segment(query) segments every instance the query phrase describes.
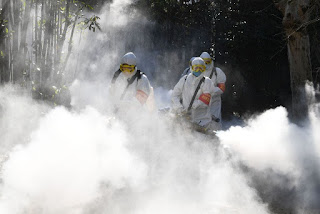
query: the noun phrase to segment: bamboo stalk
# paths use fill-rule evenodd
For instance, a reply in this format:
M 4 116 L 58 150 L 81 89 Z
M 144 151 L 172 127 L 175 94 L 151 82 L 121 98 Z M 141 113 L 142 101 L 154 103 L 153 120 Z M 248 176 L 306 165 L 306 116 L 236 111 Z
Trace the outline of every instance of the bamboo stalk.
M 22 59 L 24 69 L 25 67 L 25 62 L 27 51 L 27 45 L 26 43 L 27 33 L 30 17 L 30 6 L 28 2 L 26 2 L 25 7 L 24 17 L 22 26 L 21 30 L 21 34 L 20 51 L 21 55 L 22 53 Z
M 68 53 L 63 67 L 63 71 L 64 71 L 68 62 L 68 60 L 71 54 L 72 50 L 72 41 L 73 37 L 76 24 L 76 23 L 78 19 L 78 14 L 77 12 L 73 25 L 72 30 L 69 41 L 68 49 Z
M 34 41 L 35 57 L 35 63 L 37 67 L 38 61 L 38 23 L 37 19 L 38 15 L 38 0 L 35 0 L 36 4 L 35 2 L 35 28 Z
M 42 54 L 42 39 L 43 25 L 45 14 L 44 16 L 45 10 L 44 12 L 45 6 L 45 0 L 42 0 L 41 12 L 41 16 L 39 30 L 38 44 L 39 46 L 38 45 L 39 51 L 38 49 L 39 53 L 38 55 L 40 58 L 39 60 L 43 61 L 42 60 L 41 58 Z

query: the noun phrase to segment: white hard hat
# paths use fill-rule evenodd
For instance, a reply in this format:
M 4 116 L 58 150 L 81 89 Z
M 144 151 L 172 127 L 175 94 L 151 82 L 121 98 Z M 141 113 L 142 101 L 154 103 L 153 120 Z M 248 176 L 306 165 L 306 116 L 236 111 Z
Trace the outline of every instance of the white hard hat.
M 199 56 L 203 59 L 208 58 L 211 58 L 210 54 L 206 52 L 202 52 L 203 53 Z
M 191 71 L 192 69 L 192 74 L 197 77 L 203 76 L 206 69 L 205 61 L 201 58 L 200 57 L 196 57 L 192 62 Z
M 204 65 L 205 66 L 206 65 L 203 59 L 199 57 L 195 57 L 192 62 L 192 65 Z
M 136 65 L 137 63 L 137 59 L 135 55 L 131 52 L 126 53 L 124 56 L 123 56 L 121 60 L 121 64 Z
M 205 61 L 208 71 L 209 69 L 210 71 L 213 66 L 213 59 L 210 55 L 210 54 L 206 52 L 202 52 L 203 53 L 199 56 Z

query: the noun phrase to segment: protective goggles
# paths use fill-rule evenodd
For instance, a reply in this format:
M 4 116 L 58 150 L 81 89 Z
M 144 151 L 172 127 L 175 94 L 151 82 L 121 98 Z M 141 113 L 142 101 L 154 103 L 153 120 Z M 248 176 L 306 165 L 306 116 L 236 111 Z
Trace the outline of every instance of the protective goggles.
M 120 66 L 120 70 L 123 72 L 127 72 L 132 73 L 135 69 L 135 65 L 121 64 Z
M 211 64 L 212 60 L 212 58 L 203 58 L 203 60 L 204 60 L 206 65 Z
M 192 65 L 192 70 L 196 72 L 200 72 L 198 71 L 203 72 L 204 72 L 206 68 L 206 66 L 204 65 Z

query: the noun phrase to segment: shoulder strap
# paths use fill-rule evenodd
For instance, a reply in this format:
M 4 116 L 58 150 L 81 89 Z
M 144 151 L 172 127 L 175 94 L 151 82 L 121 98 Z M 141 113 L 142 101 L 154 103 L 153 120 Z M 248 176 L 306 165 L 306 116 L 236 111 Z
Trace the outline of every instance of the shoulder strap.
M 119 70 L 115 72 L 111 82 L 113 85 L 119 76 L 121 72 L 120 68 Z
M 111 82 L 113 85 L 115 83 L 121 72 L 120 68 L 119 70 L 115 72 Z M 140 79 L 141 79 L 141 78 L 144 73 L 139 70 L 137 70 L 137 78 Z
M 216 77 L 217 76 L 217 72 L 216 67 L 213 67 L 212 71 L 209 78 L 211 79 L 213 75 L 214 72 Z
M 190 67 L 188 68 L 187 69 L 186 75 L 188 75 L 190 71 Z
M 190 111 L 193 104 L 196 96 L 199 90 L 202 83 L 204 82 L 205 78 L 204 76 L 200 81 L 197 87 L 190 103 L 188 109 L 188 113 Z
M 142 73 L 141 75 L 139 70 L 138 70 L 135 75 L 131 77 L 128 81 L 128 83 L 121 96 L 120 99 L 121 100 L 123 99 L 126 93 L 128 88 L 135 80 L 137 77 L 139 80 L 139 76 L 138 78 L 139 74 L 141 79 Z
M 183 85 L 182 90 L 183 91 L 186 80 L 188 76 L 189 75 L 185 75 L 181 78 L 185 77 Z M 181 95 L 180 101 L 181 105 L 183 102 L 182 97 Z
M 184 83 L 182 89 L 183 91 L 185 83 L 188 76 L 188 75 L 183 76 L 185 77 Z
M 138 70 L 137 71 L 138 74 L 137 75 L 138 80 L 141 79 L 141 78 L 144 73 L 142 71 Z

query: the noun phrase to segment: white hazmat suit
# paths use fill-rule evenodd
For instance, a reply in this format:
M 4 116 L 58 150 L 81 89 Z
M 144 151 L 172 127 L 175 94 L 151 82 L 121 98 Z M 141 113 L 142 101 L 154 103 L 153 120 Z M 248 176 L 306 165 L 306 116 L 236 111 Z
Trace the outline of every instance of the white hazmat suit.
M 201 84 L 200 88 L 195 97 L 191 110 L 191 122 L 195 123 L 201 126 L 209 127 L 212 121 L 210 109 L 210 100 L 213 94 L 214 87 L 212 81 L 208 77 L 204 77 L 204 71 L 198 76 L 194 76 L 194 69 L 190 74 L 183 76 L 175 86 L 173 90 L 171 99 L 172 103 L 172 110 L 177 113 L 187 112 L 188 108 L 193 97 L 200 80 L 204 78 L 204 82 Z M 197 57 L 192 61 L 192 65 L 200 64 L 204 66 L 205 64 L 203 60 L 199 57 Z M 182 103 L 180 102 L 182 98 Z
M 214 63 L 210 56 L 207 52 L 203 52 L 200 56 L 203 60 L 211 59 L 211 62 L 208 64 L 206 64 L 206 70 L 204 74 L 204 75 L 208 77 L 212 76 L 211 79 L 214 85 L 214 96 L 212 96 L 211 101 L 211 114 L 212 114 L 215 127 L 216 130 L 220 130 L 222 128 L 221 119 L 221 95 L 224 93 L 225 89 L 226 76 L 224 72 L 219 68 L 218 67 L 214 67 Z
M 136 57 L 131 51 L 122 57 L 121 61 L 121 65 L 127 66 L 131 66 L 132 70 L 128 71 L 119 69 L 115 74 L 113 78 L 110 90 L 111 96 L 116 106 L 120 107 L 128 108 L 128 106 L 136 105 L 139 106 L 144 105 L 146 103 L 149 96 L 152 91 L 152 88 L 146 75 L 137 69 L 136 63 L 137 63 Z M 130 85 L 129 83 L 131 79 L 132 83 Z

